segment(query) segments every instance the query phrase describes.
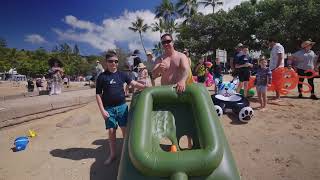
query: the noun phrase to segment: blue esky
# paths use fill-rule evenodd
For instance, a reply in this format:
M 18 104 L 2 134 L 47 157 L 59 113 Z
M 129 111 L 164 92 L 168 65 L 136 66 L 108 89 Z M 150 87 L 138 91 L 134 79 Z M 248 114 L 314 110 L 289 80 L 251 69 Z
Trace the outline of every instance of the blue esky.
M 120 47 L 131 51 L 135 49 L 142 49 L 138 34 L 127 29 L 138 16 L 142 17 L 146 23 L 150 24 L 156 21 L 154 11 L 156 6 L 160 4 L 162 0 L 93 0 L 91 1 L 85 0 L 2 0 L 0 8 L 0 37 L 6 39 L 9 47 L 13 48 L 33 50 L 42 47 L 51 50 L 56 44 L 60 44 L 66 42 L 72 46 L 76 44 L 79 46 L 81 54 L 87 55 L 90 54 L 98 54 L 103 51 L 110 48 Z M 148 31 L 143 37 L 147 49 L 151 49 L 155 43 L 159 41 L 159 32 L 154 32 Z M 224 4 L 223 9 L 229 9 L 245 0 L 224 0 Z M 206 14 L 211 12 L 211 8 L 198 7 L 200 11 Z

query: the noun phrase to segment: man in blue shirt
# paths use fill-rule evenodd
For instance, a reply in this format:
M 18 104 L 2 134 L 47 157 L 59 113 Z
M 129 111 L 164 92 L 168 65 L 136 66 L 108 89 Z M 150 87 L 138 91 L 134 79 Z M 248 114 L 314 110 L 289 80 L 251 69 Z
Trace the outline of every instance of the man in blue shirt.
M 243 53 L 239 58 L 237 62 L 235 62 L 235 67 L 238 71 L 239 80 L 239 84 L 237 90 L 238 94 L 239 93 L 243 85 L 244 89 L 244 96 L 247 97 L 248 89 L 248 85 L 250 77 L 250 68 L 254 67 L 253 66 L 251 58 L 249 56 L 249 51 L 248 47 L 243 46 Z
M 128 107 L 125 100 L 125 94 L 123 86 L 125 82 L 126 83 L 135 87 L 141 89 L 145 88 L 145 85 L 139 83 L 131 79 L 129 75 L 123 72 L 117 71 L 118 65 L 118 58 L 115 52 L 107 52 L 105 57 L 106 61 L 105 72 L 101 73 L 97 79 L 96 88 L 96 99 L 101 113 L 105 122 L 106 129 L 109 130 L 109 142 L 110 154 L 108 158 L 104 163 L 106 165 L 111 163 L 116 157 L 116 145 L 115 147 L 116 139 L 116 130 L 119 125 L 123 135 L 125 138 L 128 112 Z

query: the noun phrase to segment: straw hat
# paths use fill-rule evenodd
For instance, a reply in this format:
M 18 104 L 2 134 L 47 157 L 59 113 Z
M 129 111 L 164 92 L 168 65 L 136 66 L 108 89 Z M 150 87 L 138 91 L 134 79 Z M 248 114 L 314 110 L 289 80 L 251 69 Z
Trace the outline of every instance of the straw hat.
M 140 69 L 146 68 L 146 67 L 143 63 L 139 63 L 137 68 Z
M 308 46 L 308 45 L 312 45 L 312 46 L 316 43 L 311 41 L 307 40 L 309 41 L 305 41 L 301 44 L 301 48 L 304 48 Z
M 153 56 L 153 55 L 151 51 L 147 51 L 146 54 L 149 55 Z

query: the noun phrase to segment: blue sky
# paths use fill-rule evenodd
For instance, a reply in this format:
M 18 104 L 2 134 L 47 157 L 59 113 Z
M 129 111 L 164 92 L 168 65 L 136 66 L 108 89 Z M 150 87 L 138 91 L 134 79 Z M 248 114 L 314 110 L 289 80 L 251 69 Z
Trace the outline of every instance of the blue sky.
M 71 45 L 78 44 L 81 54 L 87 55 L 90 54 L 98 54 L 106 49 L 118 47 L 130 50 L 136 49 L 142 49 L 138 34 L 130 31 L 128 28 L 137 16 L 144 18 L 146 23 L 150 24 L 155 22 L 154 15 L 154 8 L 161 3 L 161 0 L 118 0 L 114 1 L 108 0 L 91 0 L 93 1 L 78 0 L 2 0 L 0 8 L 0 37 L 6 39 L 9 47 L 23 49 L 33 50 L 40 47 L 44 47 L 50 50 L 57 44 L 66 42 Z M 153 32 L 149 31 L 143 36 L 145 43 L 147 49 L 151 49 L 155 43 L 159 40 L 159 32 Z M 226 9 L 230 8 L 244 0 L 224 0 L 225 4 L 222 8 Z M 205 14 L 211 12 L 210 8 L 199 7 L 199 10 Z

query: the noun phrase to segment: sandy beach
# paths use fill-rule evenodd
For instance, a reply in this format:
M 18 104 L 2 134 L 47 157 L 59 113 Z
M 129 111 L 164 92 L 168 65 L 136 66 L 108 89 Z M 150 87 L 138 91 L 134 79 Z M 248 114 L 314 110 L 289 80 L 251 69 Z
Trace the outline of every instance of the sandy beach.
M 104 166 L 103 162 L 108 155 L 107 134 L 104 128 L 104 123 L 95 101 L 82 108 L 36 120 L 16 126 L 0 129 L 0 180 L 31 179 L 35 180 L 52 179 L 81 179 L 100 180 L 105 179 L 112 180 L 116 179 L 118 165 L 120 157 L 122 140 L 120 130 L 118 133 L 117 154 L 119 158 L 111 166 Z M 298 99 L 296 90 L 293 90 L 290 94 L 282 98 L 281 102 L 276 104 L 271 101 L 267 106 L 267 110 L 263 112 L 255 110 L 253 119 L 247 124 L 238 123 L 235 115 L 231 113 L 223 115 L 221 122 L 242 179 L 249 180 L 316 180 L 320 179 L 320 100 L 312 100 L 308 98 Z M 32 129 L 39 133 L 37 137 L 31 139 L 27 149 L 20 152 L 12 152 L 13 142 L 16 137 L 27 134 L 28 129 Z M 315 79 L 317 96 L 320 97 L 320 79 Z M 251 107 L 255 109 L 259 106 L 255 97 L 250 99 Z M 269 92 L 269 97 L 273 98 L 273 93 Z M 309 93 L 304 96 L 309 98 Z

